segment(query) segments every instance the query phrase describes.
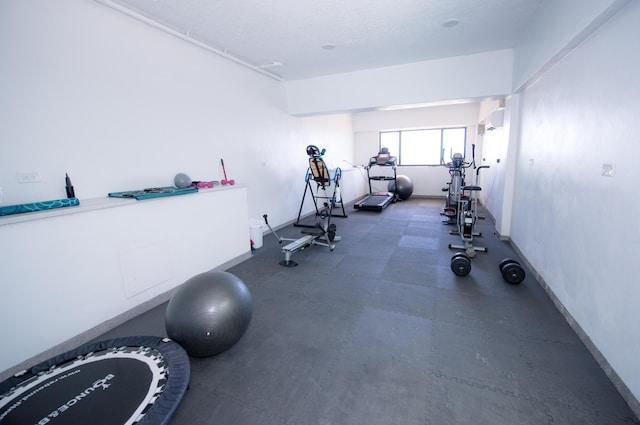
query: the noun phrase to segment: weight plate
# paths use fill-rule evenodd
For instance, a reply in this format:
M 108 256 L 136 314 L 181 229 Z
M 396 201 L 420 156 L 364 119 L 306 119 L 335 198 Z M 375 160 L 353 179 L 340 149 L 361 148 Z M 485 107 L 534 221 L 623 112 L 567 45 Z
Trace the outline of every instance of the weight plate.
M 454 254 L 452 258 L 452 260 L 459 257 L 468 258 L 466 259 L 470 260 L 470 258 L 466 253 L 462 252 L 457 252 L 459 253 Z
M 499 270 L 502 272 L 503 267 L 507 264 L 512 263 L 519 265 L 521 264 L 517 261 L 513 259 L 509 258 L 504 258 L 499 264 Z
M 503 277 L 508 283 L 513 284 L 520 284 L 525 278 L 525 272 L 523 268 L 519 264 L 515 263 L 506 263 L 502 268 L 502 273 Z
M 451 269 L 453 273 L 459 276 L 464 276 L 468 275 L 471 270 L 471 261 L 467 258 L 463 256 L 457 256 L 452 259 L 451 264 Z

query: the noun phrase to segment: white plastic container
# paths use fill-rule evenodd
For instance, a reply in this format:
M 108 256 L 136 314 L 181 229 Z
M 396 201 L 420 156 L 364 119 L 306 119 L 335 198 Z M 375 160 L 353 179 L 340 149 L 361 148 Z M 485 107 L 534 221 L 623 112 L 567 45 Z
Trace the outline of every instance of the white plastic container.
M 250 233 L 250 237 L 253 242 L 253 247 L 257 249 L 258 248 L 262 247 L 263 243 L 263 229 L 261 224 L 259 224 L 251 223 L 249 227 Z

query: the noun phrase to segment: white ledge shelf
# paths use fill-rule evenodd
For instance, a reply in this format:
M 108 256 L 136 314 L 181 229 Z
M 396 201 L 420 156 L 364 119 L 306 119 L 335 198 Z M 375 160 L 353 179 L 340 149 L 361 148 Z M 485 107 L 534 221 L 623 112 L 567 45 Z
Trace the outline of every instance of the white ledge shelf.
M 165 199 L 178 198 L 186 196 L 194 196 L 246 187 L 246 185 L 236 185 L 230 186 L 219 186 L 209 189 L 199 189 L 198 192 L 193 192 L 182 195 L 165 197 L 160 197 L 143 200 L 139 200 L 123 198 L 105 197 L 85 199 L 80 199 L 80 204 L 76 206 L 67 207 L 38 211 L 9 215 L 0 217 L 0 226 L 49 218 L 112 208 L 133 205 L 137 203 L 143 203 L 154 202 Z

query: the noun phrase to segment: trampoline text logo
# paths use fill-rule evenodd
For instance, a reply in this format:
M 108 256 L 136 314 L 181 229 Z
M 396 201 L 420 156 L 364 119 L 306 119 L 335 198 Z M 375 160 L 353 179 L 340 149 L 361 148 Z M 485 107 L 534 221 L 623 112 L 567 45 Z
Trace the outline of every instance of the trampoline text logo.
M 37 425 L 44 425 L 50 422 L 52 419 L 57 417 L 97 390 L 104 390 L 108 389 L 110 385 L 109 381 L 116 377 L 110 373 L 103 378 L 96 381 L 89 387 L 59 407 L 37 422 Z

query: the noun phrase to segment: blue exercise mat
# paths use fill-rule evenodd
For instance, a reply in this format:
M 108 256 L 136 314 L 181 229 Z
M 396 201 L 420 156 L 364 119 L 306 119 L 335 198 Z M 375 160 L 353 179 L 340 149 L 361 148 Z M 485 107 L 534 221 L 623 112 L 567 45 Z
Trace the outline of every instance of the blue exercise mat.
M 169 187 L 147 188 L 148 189 L 120 192 L 113 192 L 108 194 L 109 197 L 124 198 L 129 198 L 139 200 L 151 199 L 154 198 L 171 196 L 182 195 L 190 193 L 198 192 L 197 187 L 178 188 L 170 186 Z
M 75 198 L 67 198 L 55 200 L 45 201 L 30 203 L 12 205 L 0 207 L 0 216 L 25 213 L 73 206 L 76 206 L 80 204 L 79 199 Z

